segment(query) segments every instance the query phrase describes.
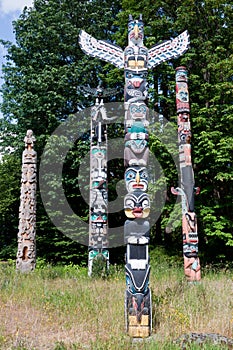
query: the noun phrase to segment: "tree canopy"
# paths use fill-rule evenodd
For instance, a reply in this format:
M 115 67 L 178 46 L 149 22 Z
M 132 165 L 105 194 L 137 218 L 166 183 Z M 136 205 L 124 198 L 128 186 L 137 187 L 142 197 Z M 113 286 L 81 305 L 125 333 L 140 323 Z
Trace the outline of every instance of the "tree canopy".
M 231 2 L 219 0 L 196 1 L 192 0 L 177 1 L 125 0 L 90 0 L 35 0 L 33 8 L 25 8 L 18 19 L 14 21 L 15 43 L 1 41 L 7 50 L 6 62 L 3 66 L 3 78 L 1 110 L 5 118 L 1 119 L 2 145 L 14 147 L 14 154 L 6 156 L 5 161 L 0 164 L 1 180 L 1 195 L 5 200 L 1 201 L 0 221 L 4 227 L 1 231 L 0 238 L 4 245 L 13 245 L 16 240 L 18 215 L 17 211 L 20 189 L 20 162 L 23 140 L 27 129 L 33 129 L 37 139 L 36 146 L 39 162 L 47 139 L 59 125 L 71 115 L 93 104 L 93 99 L 82 93 L 80 86 L 96 87 L 100 78 L 105 87 L 123 88 L 124 84 L 123 72 L 108 64 L 85 55 L 78 45 L 79 32 L 82 28 L 97 39 L 109 40 L 124 48 L 127 44 L 127 23 L 129 13 L 136 17 L 142 12 L 145 28 L 145 44 L 148 48 L 157 43 L 175 36 L 187 29 L 190 35 L 190 49 L 180 58 L 158 66 L 149 73 L 150 107 L 155 110 L 159 107 L 165 118 L 176 126 L 175 95 L 175 67 L 185 65 L 189 72 L 189 88 L 191 103 L 192 143 L 192 158 L 194 165 L 196 185 L 201 187 L 201 193 L 196 200 L 196 210 L 198 217 L 200 244 L 200 251 L 207 252 L 222 256 L 233 246 L 233 202 L 232 197 L 233 183 L 233 74 L 232 35 L 233 11 Z M 152 242 L 156 243 L 159 235 L 159 243 L 169 242 L 169 250 L 178 245 L 181 250 L 181 235 L 179 225 L 169 235 L 165 232 L 170 214 L 173 210 L 175 200 L 170 193 L 169 187 L 177 184 L 177 176 L 173 162 L 162 142 L 157 136 L 158 131 L 156 127 L 150 135 L 150 147 L 163 168 L 168 188 L 166 205 L 152 233 Z M 45 213 L 38 190 L 37 229 L 38 255 L 49 260 L 71 260 L 83 255 L 84 250 L 74 242 L 64 238 L 52 224 Z M 64 168 L 64 186 L 71 205 L 83 216 L 87 215 L 87 209 L 82 206 L 78 187 L 77 172 L 82 156 L 89 148 L 88 139 L 78 139 L 68 156 Z M 123 171 L 114 166 L 115 178 L 122 177 Z M 6 213 L 10 213 L 12 220 L 6 220 Z M 9 250 L 1 256 L 9 258 Z M 123 99 L 123 94 L 117 96 L 118 101 Z

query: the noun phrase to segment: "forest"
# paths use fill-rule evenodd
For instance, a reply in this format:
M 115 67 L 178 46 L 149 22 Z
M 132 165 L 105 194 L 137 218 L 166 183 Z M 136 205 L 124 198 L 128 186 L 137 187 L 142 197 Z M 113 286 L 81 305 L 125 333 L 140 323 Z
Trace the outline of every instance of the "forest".
M 86 56 L 79 47 L 78 38 L 80 30 L 84 30 L 96 38 L 109 41 L 118 45 L 124 49 L 127 45 L 127 23 L 129 14 L 136 18 L 141 14 L 145 25 L 145 46 L 149 48 L 158 43 L 175 37 L 186 29 L 190 36 L 190 46 L 187 52 L 179 58 L 160 65 L 149 72 L 149 108 L 158 115 L 162 114 L 164 119 L 176 129 L 175 82 L 175 67 L 186 66 L 188 70 L 191 113 L 192 143 L 192 157 L 196 186 L 200 187 L 200 193 L 195 200 L 195 210 L 198 218 L 199 252 L 201 260 L 206 263 L 225 264 L 232 258 L 233 248 L 233 45 L 233 10 L 231 1 L 215 0 L 172 0 L 142 1 L 128 0 L 35 0 L 33 8 L 25 8 L 20 17 L 13 22 L 16 43 L 0 40 L 8 52 L 2 69 L 3 77 L 1 111 L 4 117 L 0 121 L 1 142 L 3 157 L 0 164 L 0 260 L 16 259 L 21 172 L 21 160 L 26 130 L 32 129 L 36 138 L 35 148 L 38 156 L 38 170 L 46 145 L 48 154 L 56 156 L 56 149 L 51 141 L 48 150 L 48 142 L 55 131 L 73 115 L 94 105 L 94 98 L 84 95 L 82 86 L 96 88 L 101 79 L 104 88 L 118 90 L 114 97 L 108 98 L 107 102 L 124 102 L 124 75 L 122 71 L 98 59 Z M 159 216 L 156 210 L 156 203 L 152 213 L 158 217 L 151 230 L 151 250 L 161 247 L 171 256 L 182 256 L 181 214 L 172 219 L 172 215 L 177 212 L 175 196 L 171 193 L 170 188 L 178 185 L 177 171 L 173 160 L 167 149 L 165 137 L 159 136 L 159 125 L 155 123 L 150 134 L 150 151 L 156 158 L 162 168 L 166 185 L 165 203 Z M 52 222 L 44 207 L 39 183 L 37 193 L 37 257 L 45 262 L 67 264 L 71 263 L 83 265 L 87 264 L 87 247 L 63 234 Z M 88 206 L 83 199 L 79 187 L 81 179 L 77 175 L 83 159 L 90 149 L 88 132 L 76 139 L 66 156 L 63 166 L 63 186 L 67 200 L 74 213 L 87 222 L 88 218 Z M 121 160 L 115 159 L 109 162 L 109 200 L 116 199 L 116 188 L 125 175 Z M 110 263 L 123 263 L 125 246 L 110 248 Z M 109 129 L 109 137 L 123 137 L 122 125 L 115 123 Z M 109 227 L 115 227 L 124 220 L 121 213 L 109 216 Z M 50 180 L 50 190 L 56 198 L 57 179 Z M 164 187 L 160 181 L 153 187 L 153 193 L 161 192 Z

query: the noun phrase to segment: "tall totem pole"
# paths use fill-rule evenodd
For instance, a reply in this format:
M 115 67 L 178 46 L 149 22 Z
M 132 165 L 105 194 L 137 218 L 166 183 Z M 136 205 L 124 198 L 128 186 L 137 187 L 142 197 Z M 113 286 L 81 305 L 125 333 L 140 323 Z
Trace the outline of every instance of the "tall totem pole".
M 21 189 L 20 199 L 18 237 L 18 247 L 16 264 L 16 268 L 22 272 L 27 272 L 35 269 L 36 261 L 36 195 L 37 173 L 37 154 L 34 148 L 35 137 L 34 136 L 32 130 L 28 130 L 24 139 L 25 145 L 25 149 L 22 156 L 22 166 Z
M 127 218 L 124 227 L 124 233 L 126 248 L 126 263 L 125 267 L 126 277 L 125 310 L 126 330 L 131 337 L 146 337 L 150 335 L 152 326 L 151 303 L 151 293 L 149 287 L 149 277 L 150 271 L 148 247 L 150 227 L 148 219 L 150 208 L 150 201 L 147 193 L 148 181 L 148 173 L 147 169 L 149 153 L 148 140 L 149 110 L 147 106 L 147 71 L 163 62 L 180 56 L 188 49 L 189 41 L 187 30 L 174 39 L 163 42 L 148 49 L 143 45 L 144 33 L 144 26 L 141 14 L 139 20 L 134 20 L 130 14 L 128 25 L 128 45 L 124 51 L 119 47 L 106 41 L 97 40 L 82 30 L 79 36 L 79 43 L 83 51 L 90 56 L 97 57 L 113 64 L 117 67 L 124 69 L 125 81 L 125 94 L 124 98 L 125 114 L 125 148 L 124 152 L 125 182 L 127 193 L 124 200 L 124 209 Z
M 90 153 L 90 194 L 89 217 L 89 238 L 88 271 L 88 275 L 91 276 L 94 269 L 96 273 L 107 273 L 109 268 L 109 253 L 108 249 L 109 245 L 108 234 L 108 197 L 107 174 L 107 122 L 113 118 L 107 118 L 107 112 L 103 101 L 104 97 L 117 93 L 116 89 L 102 89 L 101 84 L 96 88 L 91 88 L 83 86 L 81 88 L 84 92 L 95 97 L 95 104 L 91 110 L 91 120 Z
M 176 70 L 176 98 L 177 114 L 178 134 L 179 154 L 180 176 L 181 176 L 180 187 L 176 188 L 177 189 L 172 188 L 172 193 L 181 196 L 182 208 L 182 227 L 183 243 L 184 271 L 189 282 L 198 281 L 201 279 L 200 261 L 198 255 L 198 242 L 197 219 L 194 210 L 194 195 L 199 193 L 199 187 L 195 188 L 194 177 L 191 156 L 191 136 L 190 113 L 188 83 L 187 71 L 185 67 L 178 67 Z

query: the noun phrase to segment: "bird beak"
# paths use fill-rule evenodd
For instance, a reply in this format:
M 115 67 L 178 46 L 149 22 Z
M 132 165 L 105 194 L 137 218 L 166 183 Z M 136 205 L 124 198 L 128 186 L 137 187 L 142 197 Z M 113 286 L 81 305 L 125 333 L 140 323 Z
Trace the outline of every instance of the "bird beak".
M 139 29 L 137 23 L 134 27 L 135 40 L 136 39 L 138 39 Z

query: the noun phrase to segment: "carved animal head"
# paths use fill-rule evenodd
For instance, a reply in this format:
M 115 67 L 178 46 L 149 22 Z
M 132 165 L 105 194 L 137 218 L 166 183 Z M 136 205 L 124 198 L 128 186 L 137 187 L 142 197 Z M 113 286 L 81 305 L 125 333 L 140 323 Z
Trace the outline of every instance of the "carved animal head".
M 140 46 L 143 44 L 144 34 L 144 24 L 142 20 L 142 16 L 141 14 L 138 20 L 134 20 L 132 16 L 133 15 L 129 15 L 128 28 L 128 42 L 129 46 L 133 45 Z

